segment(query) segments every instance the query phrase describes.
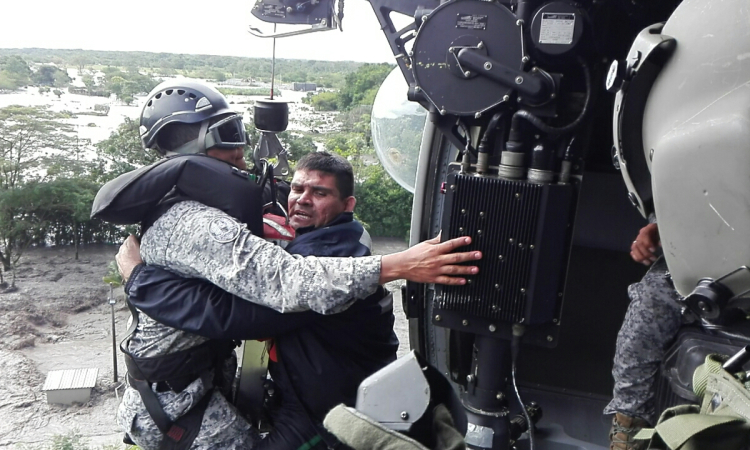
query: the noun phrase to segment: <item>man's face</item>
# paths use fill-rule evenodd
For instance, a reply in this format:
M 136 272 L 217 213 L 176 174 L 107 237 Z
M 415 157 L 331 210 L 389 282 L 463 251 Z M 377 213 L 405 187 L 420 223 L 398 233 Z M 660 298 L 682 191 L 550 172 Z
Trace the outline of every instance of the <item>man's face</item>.
M 317 228 L 323 227 L 343 212 L 352 211 L 356 202 L 354 197 L 341 198 L 336 183 L 336 179 L 334 175 L 315 170 L 297 170 L 291 182 L 291 190 L 288 200 L 288 204 L 290 225 L 295 229 L 313 226 Z
M 244 150 L 241 146 L 234 149 L 224 149 L 214 148 L 210 149 L 205 153 L 209 156 L 222 160 L 235 166 L 242 170 L 247 170 L 247 166 L 244 157 Z

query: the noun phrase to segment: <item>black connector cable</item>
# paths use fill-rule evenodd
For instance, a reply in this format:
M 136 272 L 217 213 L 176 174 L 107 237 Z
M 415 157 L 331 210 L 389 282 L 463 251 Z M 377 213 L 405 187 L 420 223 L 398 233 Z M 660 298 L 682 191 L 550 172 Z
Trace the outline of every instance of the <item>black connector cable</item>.
M 560 135 L 572 131 L 580 125 L 588 114 L 591 107 L 593 94 L 592 89 L 592 84 L 590 68 L 583 58 L 579 56 L 578 61 L 582 69 L 584 75 L 586 92 L 586 97 L 581 111 L 576 119 L 569 124 L 561 127 L 554 127 L 547 124 L 537 116 L 530 112 L 525 110 L 520 110 L 513 114 L 511 129 L 518 129 L 518 121 L 524 119 L 530 123 L 539 130 L 550 135 Z
M 515 322 L 512 327 L 511 353 L 512 365 L 512 369 L 511 371 L 513 387 L 518 401 L 528 425 L 527 433 L 529 438 L 529 450 L 534 450 L 535 446 L 534 433 L 534 423 L 531 418 L 530 415 L 523 402 L 517 385 L 516 376 L 517 358 L 520 351 L 520 346 L 521 340 L 526 331 L 524 325 Z

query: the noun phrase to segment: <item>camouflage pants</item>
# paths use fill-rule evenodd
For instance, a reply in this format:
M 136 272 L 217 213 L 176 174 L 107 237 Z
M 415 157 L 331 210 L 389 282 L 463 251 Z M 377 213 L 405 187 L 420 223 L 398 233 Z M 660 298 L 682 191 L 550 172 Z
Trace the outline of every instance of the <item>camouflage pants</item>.
M 250 449 L 260 440 L 256 431 L 218 391 L 214 390 L 203 417 L 200 430 L 190 449 L 195 450 L 222 449 L 231 450 Z M 128 386 L 117 411 L 117 423 L 142 450 L 158 450 L 162 439 L 162 434 L 153 421 L 145 407 L 137 390 Z M 166 413 L 171 420 L 183 415 L 204 396 L 205 391 L 200 380 L 196 380 L 184 390 L 178 393 L 169 391 L 156 394 Z
M 613 399 L 604 410 L 604 414 L 622 413 L 632 417 L 639 417 L 654 425 L 656 417 L 655 404 L 655 383 L 660 364 L 681 326 L 681 308 L 678 302 L 680 297 L 667 278 L 667 270 L 666 263 L 663 257 L 654 263 L 642 280 L 629 286 L 628 293 L 631 301 L 616 341 L 616 349 L 612 373 L 614 380 Z

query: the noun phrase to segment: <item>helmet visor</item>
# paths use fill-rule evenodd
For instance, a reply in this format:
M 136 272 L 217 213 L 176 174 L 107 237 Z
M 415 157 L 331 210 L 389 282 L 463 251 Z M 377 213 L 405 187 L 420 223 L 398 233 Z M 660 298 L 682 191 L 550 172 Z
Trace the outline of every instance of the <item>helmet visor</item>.
M 223 119 L 210 126 L 207 130 L 205 140 L 205 148 L 208 149 L 216 147 L 223 149 L 230 149 L 240 147 L 244 147 L 248 143 L 247 138 L 247 134 L 242 120 L 242 116 L 238 114 L 234 114 Z

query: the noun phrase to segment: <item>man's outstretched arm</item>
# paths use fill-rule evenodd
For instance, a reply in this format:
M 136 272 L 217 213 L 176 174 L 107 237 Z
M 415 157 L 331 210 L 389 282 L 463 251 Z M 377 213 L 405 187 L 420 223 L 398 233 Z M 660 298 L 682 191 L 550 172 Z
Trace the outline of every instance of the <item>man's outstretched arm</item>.
M 481 252 L 447 254 L 451 251 L 470 242 L 470 238 L 459 238 L 440 244 L 435 239 L 425 242 L 399 253 L 383 257 L 382 266 L 380 256 L 357 258 L 303 258 L 289 255 L 282 249 L 251 234 L 246 228 L 221 211 L 193 202 L 183 202 L 174 206 L 147 231 L 143 238 L 141 253 L 147 263 L 167 268 L 183 276 L 203 278 L 229 292 L 252 302 L 265 305 L 282 312 L 290 312 L 308 309 L 323 313 L 337 312 L 337 307 L 355 298 L 364 298 L 374 292 L 379 283 L 402 278 L 421 283 L 465 284 L 465 279 L 460 276 L 479 272 L 477 267 L 459 265 L 464 262 L 481 259 Z M 133 265 L 132 251 L 136 243 L 133 237 L 122 247 L 117 259 L 124 265 Z

